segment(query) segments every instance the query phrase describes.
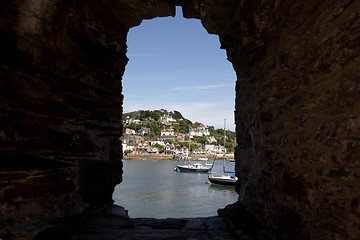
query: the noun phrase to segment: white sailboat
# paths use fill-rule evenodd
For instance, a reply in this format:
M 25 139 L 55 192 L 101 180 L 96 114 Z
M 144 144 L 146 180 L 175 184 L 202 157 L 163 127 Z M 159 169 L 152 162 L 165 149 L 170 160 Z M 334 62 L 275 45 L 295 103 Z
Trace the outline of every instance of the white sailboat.
M 221 176 L 208 176 L 209 181 L 214 184 L 227 185 L 235 185 L 237 178 L 235 175 L 235 171 L 227 171 L 225 165 L 226 151 L 225 142 L 226 130 L 225 132 L 226 122 L 226 118 L 224 121 L 224 149 L 223 168 L 223 173 L 225 173 Z M 226 174 L 231 174 L 229 175 Z

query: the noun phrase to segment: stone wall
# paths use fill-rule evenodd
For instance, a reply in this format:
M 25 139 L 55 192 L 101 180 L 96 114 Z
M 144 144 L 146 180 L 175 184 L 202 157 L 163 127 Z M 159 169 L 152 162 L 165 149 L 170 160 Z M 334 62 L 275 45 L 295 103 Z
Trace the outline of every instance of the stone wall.
M 174 7 L 170 7 L 167 1 L 95 1 L 25 0 L 27 1 L 1 1 L 0 6 L 0 172 L 0 239 L 20 238 L 24 236 L 28 238 L 62 218 L 83 212 L 84 209 L 101 209 L 112 204 L 112 195 L 115 185 L 122 181 L 121 143 L 119 139 L 122 131 L 121 120 L 122 109 L 121 80 L 127 62 L 126 51 L 126 37 L 129 28 L 139 24 L 145 18 L 151 18 L 155 16 L 174 15 Z
M 193 6 L 208 31 L 219 35 L 222 47 L 227 50 L 228 58 L 232 62 L 238 78 L 236 86 L 236 109 L 235 114 L 238 145 L 236 152 L 236 172 L 239 179 L 236 189 L 239 194 L 239 201 L 262 223 L 270 227 L 277 238 L 292 239 L 357 239 L 360 235 L 360 72 L 360 1 L 243 1 L 193 1 Z
M 126 36 L 129 29 L 141 23 L 143 19 L 174 15 L 175 3 L 182 4 L 185 17 L 200 19 L 209 33 L 217 34 L 237 74 L 235 119 L 238 144 L 236 152 L 236 172 L 239 179 L 236 189 L 239 195 L 239 202 L 266 230 L 263 236 L 281 239 L 356 239 L 360 234 L 360 161 L 360 88 L 359 84 L 360 38 L 360 0 L 335 1 L 227 0 L 188 0 L 182 1 L 160 0 L 126 0 L 82 1 L 26 0 L 26 1 L 0 1 L 0 193 L 0 238 L 29 238 L 63 218 L 88 210 L 93 211 L 108 207 L 112 202 L 111 196 L 114 186 L 122 181 L 121 144 L 119 140 L 122 128 L 120 121 L 122 108 L 121 80 L 127 60 L 126 53 Z

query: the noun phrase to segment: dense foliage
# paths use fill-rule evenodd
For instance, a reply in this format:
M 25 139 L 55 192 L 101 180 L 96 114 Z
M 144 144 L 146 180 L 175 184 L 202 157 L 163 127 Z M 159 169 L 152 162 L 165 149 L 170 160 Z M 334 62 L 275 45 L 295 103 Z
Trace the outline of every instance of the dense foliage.
M 123 121 L 125 120 L 128 115 L 131 118 L 136 118 L 142 121 L 146 120 L 147 119 L 152 119 L 156 121 L 158 121 L 162 115 L 166 114 L 172 117 L 177 120 L 183 119 L 186 121 L 190 121 L 186 119 L 185 119 L 180 112 L 176 111 L 176 110 L 168 112 L 167 110 L 163 109 L 159 110 L 141 110 L 123 114 Z

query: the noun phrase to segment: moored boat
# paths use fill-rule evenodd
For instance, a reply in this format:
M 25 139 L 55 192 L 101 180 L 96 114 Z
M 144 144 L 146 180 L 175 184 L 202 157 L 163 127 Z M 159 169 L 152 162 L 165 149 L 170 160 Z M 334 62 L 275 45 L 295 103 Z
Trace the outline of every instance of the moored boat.
M 211 172 L 213 165 L 214 164 L 208 165 L 210 164 L 206 165 L 205 166 L 199 163 L 192 163 L 194 164 L 184 165 L 176 165 L 176 169 L 179 171 L 186 172 L 192 172 L 207 173 Z
M 191 158 L 189 155 L 188 157 L 184 157 L 181 159 L 185 160 L 185 163 L 183 165 L 177 164 L 175 168 L 174 167 L 174 171 L 189 172 L 208 173 L 210 173 L 213 167 L 215 162 L 216 156 L 215 157 L 212 164 L 209 164 L 207 163 L 208 159 L 206 158 L 200 161 L 205 161 L 205 165 L 204 165 L 200 163 L 191 163 Z M 189 153 L 190 151 L 190 141 L 189 143 Z M 179 160 L 181 160 L 180 157 Z M 187 165 L 186 163 L 187 160 Z
M 221 176 L 208 176 L 209 181 L 214 184 L 226 185 L 230 185 L 234 186 L 237 180 L 237 178 L 235 175 L 235 171 L 227 171 L 225 167 L 226 148 L 225 147 L 225 134 L 226 118 L 224 121 L 224 150 L 223 169 L 223 173 L 225 173 Z M 227 174 L 232 174 L 230 175 L 225 175 Z
M 233 175 L 214 176 L 208 176 L 209 181 L 214 184 L 227 185 L 229 185 L 234 186 L 237 180 L 237 176 L 236 178 L 235 174 L 231 174 Z

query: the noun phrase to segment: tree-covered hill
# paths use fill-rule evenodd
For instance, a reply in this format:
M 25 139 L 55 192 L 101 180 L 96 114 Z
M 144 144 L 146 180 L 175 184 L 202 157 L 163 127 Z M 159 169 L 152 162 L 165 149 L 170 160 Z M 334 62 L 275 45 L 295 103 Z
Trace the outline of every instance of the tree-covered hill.
M 165 114 L 170 116 L 177 120 L 184 119 L 186 122 L 187 120 L 189 124 L 193 124 L 189 120 L 184 118 L 181 113 L 175 110 L 173 111 L 168 111 L 164 109 L 160 109 L 162 110 L 140 110 L 127 113 L 124 113 L 122 118 L 123 118 L 124 121 L 127 117 L 134 118 L 136 118 L 142 121 L 143 121 L 150 118 L 156 120 L 154 121 L 158 121 L 160 117 L 164 115 Z
M 159 138 L 162 125 L 159 121 L 160 117 L 164 115 L 168 115 L 177 121 L 172 121 L 172 126 L 175 134 L 182 134 L 188 139 L 189 128 L 195 128 L 199 126 L 204 124 L 197 122 L 193 123 L 188 119 L 184 118 L 182 114 L 178 111 L 168 111 L 164 109 L 159 110 L 140 110 L 123 114 L 123 121 L 130 118 L 139 120 L 142 122 L 137 124 L 133 123 L 124 125 L 124 133 L 127 128 L 137 131 L 143 128 L 147 128 L 151 129 L 151 133 L 145 137 L 149 139 Z M 224 145 L 224 129 L 216 129 L 212 126 L 206 126 L 210 133 L 210 136 L 212 136 L 216 139 L 216 143 L 212 143 L 208 142 L 206 136 L 197 137 L 193 137 L 192 140 L 193 143 L 202 144 L 217 144 Z M 235 141 L 236 133 L 226 129 L 226 133 L 225 144 L 227 149 L 233 152 L 235 145 Z

